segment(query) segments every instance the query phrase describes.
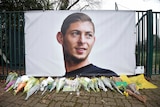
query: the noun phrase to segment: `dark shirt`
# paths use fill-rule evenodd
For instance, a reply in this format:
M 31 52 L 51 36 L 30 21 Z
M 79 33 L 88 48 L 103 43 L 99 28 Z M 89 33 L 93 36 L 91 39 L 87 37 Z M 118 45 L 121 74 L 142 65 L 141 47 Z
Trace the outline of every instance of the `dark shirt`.
M 90 64 L 88 65 L 83 67 L 75 70 L 74 71 L 66 72 L 65 77 L 76 77 L 76 75 L 81 76 L 108 76 L 106 77 L 114 76 L 118 76 L 116 73 L 110 70 L 106 69 L 100 68 L 92 64 Z

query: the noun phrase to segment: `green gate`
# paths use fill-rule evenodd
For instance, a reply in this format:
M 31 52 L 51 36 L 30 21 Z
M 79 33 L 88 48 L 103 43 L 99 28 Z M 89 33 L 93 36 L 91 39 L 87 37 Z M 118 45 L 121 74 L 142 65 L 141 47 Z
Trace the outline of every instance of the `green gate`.
M 24 12 L 0 12 L 0 71 L 1 69 L 0 74 L 1 77 L 5 77 L 8 73 L 10 71 L 15 71 L 19 73 L 17 74 L 21 74 L 24 73 L 25 62 L 24 57 L 24 37 Z
M 150 11 L 137 11 L 136 14 L 137 15 L 136 17 L 137 19 L 135 20 L 138 20 L 136 26 L 137 41 L 136 50 L 136 62 L 137 66 L 144 66 L 145 68 L 145 74 L 149 77 L 151 77 L 151 75 L 155 75 L 160 74 L 160 12 L 152 12 L 152 10 L 148 10 Z
M 25 55 L 24 26 L 24 12 L 0 12 L 0 78 L 5 78 L 10 71 L 15 71 L 20 75 L 25 74 Z M 136 65 L 139 66 L 144 66 L 145 68 L 145 73 L 149 78 L 153 75 L 155 75 L 160 74 L 160 12 L 153 12 L 150 10 L 148 11 L 136 11 L 136 22 L 137 20 L 136 27 L 136 35 L 137 39 L 136 50 Z

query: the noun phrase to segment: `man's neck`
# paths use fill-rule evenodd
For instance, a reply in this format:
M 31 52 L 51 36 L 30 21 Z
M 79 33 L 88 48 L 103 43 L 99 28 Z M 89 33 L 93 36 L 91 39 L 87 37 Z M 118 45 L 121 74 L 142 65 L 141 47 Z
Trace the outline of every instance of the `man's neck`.
M 66 72 L 68 72 L 78 69 L 87 65 L 90 64 L 88 60 L 83 61 L 78 63 L 70 62 L 65 62 Z

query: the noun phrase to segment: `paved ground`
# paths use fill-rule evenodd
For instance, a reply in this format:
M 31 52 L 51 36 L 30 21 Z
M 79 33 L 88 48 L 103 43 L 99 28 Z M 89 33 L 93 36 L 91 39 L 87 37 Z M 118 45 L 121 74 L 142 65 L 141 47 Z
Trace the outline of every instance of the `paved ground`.
M 14 96 L 12 91 L 5 93 L 3 89 L 4 89 L 4 83 L 2 80 L 0 83 L 0 107 L 160 107 L 160 76 L 156 76 L 151 78 L 153 79 L 149 81 L 158 86 L 158 88 L 156 89 L 146 89 L 140 90 L 140 92 L 141 94 L 146 96 L 147 98 L 147 100 L 146 105 L 135 98 L 131 96 L 127 97 L 123 96 L 120 94 L 116 92 L 113 92 L 109 90 L 106 92 L 103 91 L 95 93 L 96 92 L 89 92 L 82 90 L 80 92 L 80 96 L 77 96 L 75 92 L 64 92 L 56 93 L 55 91 L 51 92 L 52 93 L 47 92 L 43 95 L 41 95 L 41 92 L 39 92 L 30 97 L 27 101 L 24 100 L 26 96 L 26 95 L 21 92 Z

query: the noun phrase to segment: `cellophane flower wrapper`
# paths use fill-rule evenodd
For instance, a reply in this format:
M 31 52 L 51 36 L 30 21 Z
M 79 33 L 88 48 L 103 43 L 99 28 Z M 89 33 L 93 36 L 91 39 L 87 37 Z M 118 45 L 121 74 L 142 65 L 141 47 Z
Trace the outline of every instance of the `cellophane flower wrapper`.
M 77 90 L 79 87 L 79 83 L 77 79 L 72 80 L 68 79 L 66 79 L 65 82 L 64 86 L 62 91 L 77 91 Z

